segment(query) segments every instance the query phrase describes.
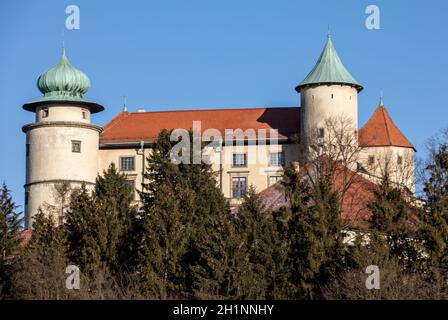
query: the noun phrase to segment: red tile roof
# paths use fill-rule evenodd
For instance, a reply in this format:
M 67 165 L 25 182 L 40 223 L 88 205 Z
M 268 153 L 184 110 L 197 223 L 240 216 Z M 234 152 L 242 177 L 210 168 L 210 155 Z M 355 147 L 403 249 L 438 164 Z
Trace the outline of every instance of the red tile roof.
M 372 215 L 371 209 L 367 206 L 375 197 L 374 191 L 380 186 L 357 173 L 345 167 L 341 164 L 337 164 L 334 173 L 334 190 L 342 199 L 342 212 L 341 216 L 344 225 L 350 228 L 361 229 L 369 228 Z M 260 198 L 266 210 L 272 212 L 276 211 L 283 207 L 288 207 L 289 203 L 284 194 L 281 180 L 275 184 L 260 192 Z M 410 212 L 410 224 L 416 228 L 420 222 L 417 209 L 411 205 L 409 208 Z M 313 174 L 312 164 L 308 164 L 300 168 L 300 171 L 308 180 Z
M 415 148 L 412 144 L 397 127 L 392 120 L 387 110 L 384 106 L 378 106 L 371 118 L 359 131 L 359 144 L 364 147 L 385 146 L 394 146 L 410 148 Z
M 371 215 L 371 210 L 366 206 L 370 201 L 374 199 L 374 192 L 376 185 L 359 174 L 343 166 L 338 164 L 334 174 L 334 189 L 340 196 L 344 192 L 342 204 L 342 218 L 350 227 L 357 228 L 364 228 L 368 226 Z M 283 193 L 281 182 L 277 183 L 265 189 L 259 193 L 261 200 L 268 211 L 275 211 L 281 208 L 289 205 L 289 204 Z M 300 168 L 300 170 L 304 176 L 309 178 L 313 173 L 312 164 Z
M 266 129 L 268 134 L 270 129 L 277 129 L 280 137 L 288 137 L 298 132 L 300 127 L 300 107 L 289 107 L 287 108 L 263 108 L 207 110 L 172 111 L 150 112 L 136 112 L 134 113 L 122 112 L 105 126 L 101 138 L 102 143 L 149 141 L 154 140 L 162 129 L 172 129 L 181 128 L 189 130 L 192 129 L 193 121 L 201 121 L 201 128 L 202 132 L 207 129 L 212 128 L 218 129 L 224 137 L 225 129 L 253 129 L 257 131 L 260 129 Z

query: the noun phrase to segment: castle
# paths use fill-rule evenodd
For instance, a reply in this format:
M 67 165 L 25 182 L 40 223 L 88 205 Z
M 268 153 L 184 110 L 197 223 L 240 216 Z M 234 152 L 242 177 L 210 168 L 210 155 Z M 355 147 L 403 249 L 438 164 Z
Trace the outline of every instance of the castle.
M 91 116 L 104 110 L 103 106 L 85 99 L 84 94 L 90 89 L 90 80 L 85 74 L 71 65 L 64 50 L 58 64 L 41 75 L 38 80 L 38 87 L 44 96 L 39 100 L 24 104 L 23 109 L 35 113 L 35 122 L 25 125 L 22 129 L 26 136 L 26 164 L 25 211 L 26 225 L 30 226 L 32 217 L 43 204 L 55 204 L 55 187 L 63 182 L 74 188 L 82 185 L 93 186 L 97 175 L 114 163 L 126 176 L 133 190 L 140 190 L 143 179 L 145 157 L 150 154 L 152 144 L 162 129 L 193 129 L 194 123 L 200 123 L 200 132 L 208 137 L 219 134 L 231 143 L 208 146 L 208 156 L 216 160 L 211 165 L 218 174 L 217 184 L 231 204 L 238 204 L 251 184 L 261 191 L 276 183 L 282 176 L 285 165 L 290 162 L 299 162 L 306 156 L 307 142 L 296 143 L 294 136 L 311 137 L 316 130 L 318 137 L 326 136 L 326 120 L 343 116 L 348 119 L 353 127 L 357 145 L 363 147 L 356 165 L 362 174 L 373 181 L 380 176 L 378 163 L 387 156 L 388 161 L 399 171 L 406 166 L 411 172 L 403 182 L 412 192 L 414 188 L 413 171 L 415 150 L 413 146 L 392 121 L 381 99 L 371 119 L 358 131 L 358 95 L 363 88 L 342 64 L 329 34 L 324 48 L 315 66 L 302 82 L 295 88 L 300 95 L 300 106 L 283 108 L 256 108 L 149 112 L 142 110 L 129 113 L 125 104 L 122 112 L 103 127 L 91 123 Z M 273 132 L 277 132 L 276 139 L 270 142 L 269 148 L 262 148 L 267 136 L 260 136 L 259 132 Z M 249 161 L 252 154 L 262 154 L 256 161 Z M 243 135 L 229 135 L 229 129 L 243 133 Z

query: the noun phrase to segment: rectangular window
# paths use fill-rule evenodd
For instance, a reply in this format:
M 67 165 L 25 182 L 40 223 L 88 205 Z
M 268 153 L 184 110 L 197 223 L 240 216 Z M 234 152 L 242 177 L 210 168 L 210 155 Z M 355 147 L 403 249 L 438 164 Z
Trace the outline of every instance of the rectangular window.
M 83 119 L 87 119 L 87 115 L 85 111 L 82 111 L 82 117 Z
M 26 145 L 26 157 L 29 157 L 30 151 L 30 145 L 28 142 Z
M 237 198 L 235 199 L 243 198 L 245 197 L 247 190 L 247 178 L 245 177 L 232 177 L 232 198 Z
M 44 108 L 43 110 L 42 108 L 42 118 L 47 118 L 49 116 L 49 112 L 48 108 Z
M 134 171 L 135 169 L 135 157 L 131 156 L 127 156 L 129 157 L 120 157 L 120 170 L 123 171 Z
M 273 152 L 275 153 L 270 153 L 270 166 L 284 166 L 285 164 L 285 159 L 284 152 Z
M 268 182 L 269 186 L 270 186 L 278 182 L 282 177 L 280 176 L 269 176 L 269 180 Z
M 28 205 L 29 201 L 29 191 L 26 191 L 25 194 L 25 205 Z
M 232 165 L 234 167 L 245 167 L 247 166 L 246 159 L 246 154 L 244 153 L 240 153 L 236 154 L 237 153 L 233 154 Z
M 373 165 L 375 163 L 375 159 L 374 156 L 369 156 L 368 159 L 368 163 L 369 165 Z
M 72 141 L 72 152 L 75 153 L 81 153 L 81 141 Z
M 399 155 L 397 158 L 397 163 L 400 167 L 403 163 L 403 157 Z

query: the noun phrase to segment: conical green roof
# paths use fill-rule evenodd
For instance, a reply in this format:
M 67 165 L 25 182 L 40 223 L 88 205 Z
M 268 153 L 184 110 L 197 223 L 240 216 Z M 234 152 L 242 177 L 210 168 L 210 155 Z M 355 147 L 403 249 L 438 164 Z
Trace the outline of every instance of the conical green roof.
M 315 66 L 307 76 L 295 89 L 300 93 L 301 88 L 309 85 L 328 84 L 347 84 L 356 87 L 360 92 L 363 88 L 346 69 L 342 63 L 335 49 L 330 35 L 328 35 L 327 41 L 323 50 Z
M 35 111 L 37 106 L 52 103 L 60 103 L 64 104 L 77 103 L 89 107 L 92 113 L 98 112 L 104 110 L 102 106 L 84 99 L 84 95 L 90 88 L 90 81 L 86 74 L 71 65 L 67 57 L 64 48 L 59 63 L 42 74 L 37 81 L 37 87 L 44 96 L 38 100 L 24 105 L 23 108 L 29 111 Z

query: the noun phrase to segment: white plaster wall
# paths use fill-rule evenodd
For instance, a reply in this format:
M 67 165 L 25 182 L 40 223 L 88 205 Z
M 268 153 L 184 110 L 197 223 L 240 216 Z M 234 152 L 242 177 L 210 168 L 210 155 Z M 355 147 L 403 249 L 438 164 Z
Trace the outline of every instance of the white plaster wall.
M 98 156 L 99 134 L 96 130 L 87 128 L 75 127 L 53 126 L 44 126 L 31 129 L 27 134 L 27 142 L 30 146 L 26 183 L 32 183 L 37 181 L 57 179 L 74 180 L 82 180 L 94 182 L 98 170 L 97 166 Z M 76 153 L 72 152 L 72 140 L 81 141 L 81 153 Z
M 286 163 L 293 161 L 298 161 L 299 154 L 299 149 L 297 145 L 293 144 L 279 144 L 275 145 L 262 147 L 252 145 L 246 146 L 223 146 L 222 151 L 223 168 L 222 179 L 223 184 L 222 189 L 223 193 L 226 198 L 231 198 L 231 177 L 235 175 L 247 176 L 248 186 L 252 185 L 256 187 L 257 191 L 261 191 L 268 187 L 268 180 L 269 176 L 281 176 L 283 172 L 283 167 L 273 167 L 269 166 L 269 153 L 284 151 Z M 138 147 L 131 149 L 101 149 L 99 152 L 99 160 L 98 165 L 99 173 L 107 169 L 113 161 L 119 169 L 119 158 L 122 156 L 135 156 L 135 171 L 131 172 L 124 172 L 131 178 L 136 179 L 136 189 L 141 190 L 142 164 L 142 156 L 137 153 Z M 232 167 L 232 153 L 247 153 L 247 159 L 248 163 L 247 167 L 240 167 L 236 168 Z M 209 155 L 212 162 L 212 168 L 215 172 L 219 172 L 220 168 L 219 163 L 220 153 L 212 149 L 208 148 L 207 154 Z M 145 157 L 149 156 L 151 149 L 145 149 Z M 217 176 L 217 184 L 219 187 L 219 174 Z
M 301 89 L 301 133 L 309 137 L 316 128 L 324 127 L 324 123 L 327 118 L 338 118 L 342 116 L 347 117 L 351 120 L 354 128 L 358 128 L 358 92 L 354 87 L 343 85 L 318 85 L 320 86 L 305 87 Z
M 41 106 L 36 109 L 36 122 L 57 121 L 66 121 L 75 122 L 90 123 L 90 116 L 91 118 L 90 112 L 88 108 L 82 108 L 78 106 L 62 105 L 61 106 L 55 105 L 51 105 L 49 106 Z M 48 109 L 48 117 L 43 118 L 43 113 L 42 109 Z M 83 117 L 83 111 L 85 114 L 85 120 Z
M 392 181 L 397 183 L 406 185 L 411 191 L 415 192 L 415 173 L 414 160 L 415 152 L 412 148 L 408 148 L 392 146 L 377 147 L 369 147 L 363 148 L 360 154 L 360 161 L 370 174 L 374 175 L 373 180 L 379 183 L 379 179 L 383 177 L 385 170 L 385 163 L 388 162 L 388 170 Z M 370 156 L 374 156 L 375 162 L 373 165 L 369 165 L 368 160 Z M 402 157 L 403 161 L 403 165 L 398 165 L 398 156 Z

